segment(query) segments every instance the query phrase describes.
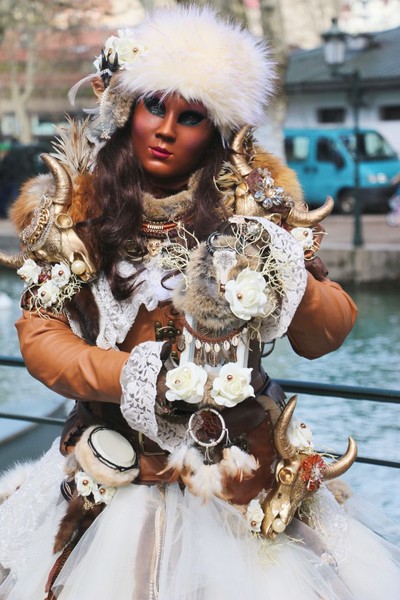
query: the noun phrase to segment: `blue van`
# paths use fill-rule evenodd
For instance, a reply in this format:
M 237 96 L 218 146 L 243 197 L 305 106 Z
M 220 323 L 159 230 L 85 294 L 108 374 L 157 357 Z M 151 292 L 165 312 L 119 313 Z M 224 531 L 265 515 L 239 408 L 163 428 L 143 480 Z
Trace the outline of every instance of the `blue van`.
M 356 139 L 353 128 L 320 129 L 294 128 L 285 130 L 285 152 L 288 165 L 295 170 L 303 189 L 306 201 L 311 208 L 322 205 L 328 195 L 334 199 L 336 210 L 348 215 L 354 211 L 355 199 L 354 193 L 356 164 L 354 159 Z M 400 161 L 398 156 L 381 134 L 375 130 L 362 128 L 359 132 L 359 186 L 363 212 L 388 212 L 388 200 L 394 191 L 395 185 L 392 181 L 400 172 Z

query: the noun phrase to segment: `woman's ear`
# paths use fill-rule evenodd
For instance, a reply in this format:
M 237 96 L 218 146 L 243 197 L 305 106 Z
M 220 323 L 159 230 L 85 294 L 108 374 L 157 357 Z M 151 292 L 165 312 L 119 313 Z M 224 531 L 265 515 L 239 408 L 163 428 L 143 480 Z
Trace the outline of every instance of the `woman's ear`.
M 104 82 L 100 76 L 99 76 L 92 80 L 92 88 L 97 98 L 100 98 L 105 89 L 105 87 Z

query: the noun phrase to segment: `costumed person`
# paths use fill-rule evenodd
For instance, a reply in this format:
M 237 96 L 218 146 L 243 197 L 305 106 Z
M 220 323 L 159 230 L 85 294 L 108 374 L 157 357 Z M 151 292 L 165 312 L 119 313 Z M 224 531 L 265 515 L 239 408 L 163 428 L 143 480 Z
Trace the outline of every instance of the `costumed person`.
M 22 299 L 24 312 L 17 325 L 23 357 L 30 373 L 59 394 L 76 401 L 61 436 L 0 507 L 0 599 L 179 600 L 273 600 L 394 599 L 400 582 L 390 546 L 348 515 L 329 490 L 328 482 L 344 473 L 356 458 L 356 444 L 350 437 L 346 453 L 334 462 L 314 450 L 310 430 L 293 417 L 297 398 L 287 401 L 260 366 L 265 346 L 286 334 L 295 352 L 312 359 L 339 348 L 354 324 L 356 308 L 341 286 L 329 280 L 317 254 L 322 236 L 321 220 L 332 210 L 332 200 L 316 211 L 308 211 L 295 175 L 278 159 L 258 148 L 252 129 L 262 121 L 264 105 L 273 91 L 274 72 L 267 48 L 239 26 L 223 21 L 210 8 L 181 7 L 154 12 L 134 29 L 110 37 L 96 63 L 96 74 L 89 76 L 99 100 L 98 111 L 85 120 L 70 123 L 59 135 L 55 153 L 43 157 L 52 172 L 27 182 L 11 211 L 23 248 L 17 256 L 0 255 L 3 263 L 16 268 L 26 284 Z

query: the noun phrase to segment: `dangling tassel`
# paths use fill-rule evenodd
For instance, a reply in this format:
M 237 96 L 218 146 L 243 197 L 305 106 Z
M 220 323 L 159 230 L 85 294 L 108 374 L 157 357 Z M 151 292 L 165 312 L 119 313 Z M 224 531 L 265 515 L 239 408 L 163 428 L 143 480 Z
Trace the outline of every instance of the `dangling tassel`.
M 235 479 L 240 482 L 244 480 L 252 477 L 260 465 L 258 460 L 253 455 L 249 455 L 237 446 L 233 445 L 223 449 L 223 458 L 220 463 L 220 467 L 227 478 Z

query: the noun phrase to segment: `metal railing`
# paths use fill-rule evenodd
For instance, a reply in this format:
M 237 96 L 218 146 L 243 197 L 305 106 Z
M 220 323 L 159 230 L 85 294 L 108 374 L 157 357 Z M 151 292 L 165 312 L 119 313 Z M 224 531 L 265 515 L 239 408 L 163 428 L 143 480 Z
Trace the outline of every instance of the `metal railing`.
M 358 386 L 352 386 L 309 382 L 280 379 L 274 380 L 281 385 L 286 393 L 303 394 L 355 400 L 356 401 L 365 401 L 396 404 L 400 404 L 400 390 L 396 390 L 377 388 L 370 388 Z M 28 415 L 24 415 L 0 411 L 0 418 L 15 420 L 25 421 L 36 424 L 55 425 L 60 426 L 64 423 L 63 419 L 48 417 L 39 417 Z M 400 462 L 369 457 L 358 456 L 356 462 L 380 466 L 395 468 L 400 468 Z M 17 367 L 25 367 L 22 357 L 15 357 L 0 355 L 0 366 Z M 335 453 L 329 454 L 337 458 L 339 455 Z

